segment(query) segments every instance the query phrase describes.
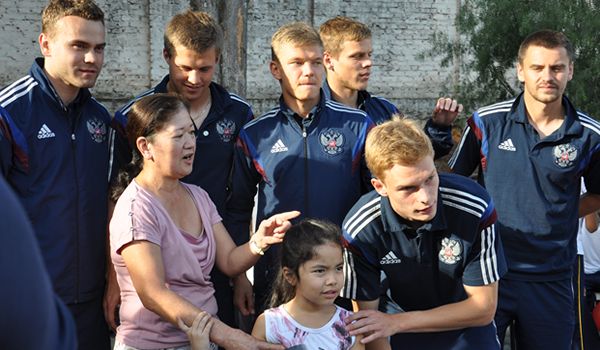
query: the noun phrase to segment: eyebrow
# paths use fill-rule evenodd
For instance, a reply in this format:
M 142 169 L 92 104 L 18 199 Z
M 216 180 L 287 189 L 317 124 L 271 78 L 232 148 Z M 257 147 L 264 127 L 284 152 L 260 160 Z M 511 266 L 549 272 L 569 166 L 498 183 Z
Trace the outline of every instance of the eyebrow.
M 82 40 L 78 39 L 74 39 L 74 40 L 69 41 L 69 44 L 74 45 L 72 44 L 77 44 L 81 45 L 97 47 L 104 47 L 106 46 L 106 42 L 104 42 L 97 44 L 93 44 L 89 42 Z

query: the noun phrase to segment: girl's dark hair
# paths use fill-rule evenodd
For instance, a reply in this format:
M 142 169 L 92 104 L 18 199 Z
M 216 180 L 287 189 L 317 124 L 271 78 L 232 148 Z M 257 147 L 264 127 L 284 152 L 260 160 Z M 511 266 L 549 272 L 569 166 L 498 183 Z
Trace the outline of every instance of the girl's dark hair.
M 282 268 L 286 267 L 294 273 L 298 279 L 300 266 L 312 259 L 315 255 L 315 248 L 323 244 L 332 243 L 339 245 L 342 250 L 341 233 L 340 228 L 336 225 L 327 221 L 315 219 L 305 219 L 290 228 L 286 233 L 281 245 L 280 254 L 280 264 L 279 272 L 273 286 L 269 303 L 269 307 L 276 307 L 289 301 L 295 296 L 295 287 L 289 284 L 285 278 Z
M 179 110 L 184 109 L 189 110 L 189 103 L 177 94 L 159 93 L 144 97 L 135 102 L 127 114 L 127 121 L 125 129 L 129 145 L 132 151 L 132 158 L 131 162 L 121 169 L 117 177 L 111 185 L 110 198 L 115 203 L 122 193 L 134 177 L 138 175 L 143 166 L 143 158 L 136 144 L 136 140 L 140 137 L 151 137 L 163 128 Z

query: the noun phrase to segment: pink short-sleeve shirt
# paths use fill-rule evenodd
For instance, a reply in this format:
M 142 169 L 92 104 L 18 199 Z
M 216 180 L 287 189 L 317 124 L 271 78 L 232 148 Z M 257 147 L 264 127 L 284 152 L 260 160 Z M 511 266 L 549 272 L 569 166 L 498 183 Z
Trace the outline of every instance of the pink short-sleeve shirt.
M 116 271 L 118 283 L 121 290 L 120 325 L 117 330 L 117 339 L 126 345 L 138 348 L 162 348 L 179 346 L 189 343 L 187 336 L 178 328 L 143 306 L 136 292 L 126 266 L 120 254 L 121 250 L 132 241 L 145 240 L 160 246 L 164 268 L 166 286 L 171 290 L 206 312 L 216 316 L 217 308 L 213 285 L 210 279 L 210 273 L 214 265 L 216 249 L 213 229 L 213 225 L 222 220 L 207 193 L 199 187 L 181 183 L 186 187 L 193 198 L 203 223 L 204 233 L 197 238 L 182 231 L 175 225 L 162 205 L 153 195 L 132 181 L 118 200 L 110 224 L 110 242 L 111 258 Z

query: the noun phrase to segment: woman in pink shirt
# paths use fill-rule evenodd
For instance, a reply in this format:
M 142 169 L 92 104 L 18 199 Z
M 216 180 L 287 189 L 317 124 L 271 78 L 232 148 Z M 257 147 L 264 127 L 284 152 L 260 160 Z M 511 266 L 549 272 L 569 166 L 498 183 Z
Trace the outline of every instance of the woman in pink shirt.
M 281 213 L 263 222 L 248 244 L 236 247 L 223 225 L 214 205 L 205 191 L 199 187 L 178 181 L 191 172 L 196 149 L 195 130 L 186 102 L 174 95 L 157 94 L 139 99 L 128 114 L 127 135 L 134 151 L 133 160 L 126 172 L 121 172 L 112 197 L 119 197 L 110 224 L 111 258 L 117 274 L 118 283 L 121 290 L 120 325 L 117 330 L 115 349 L 191 349 L 187 335 L 177 326 L 178 321 L 190 326 L 199 313 L 206 312 L 214 316 L 218 310 L 209 274 L 215 263 L 226 275 L 235 276 L 252 266 L 269 246 L 280 242 L 290 224 L 288 220 L 298 216 L 298 212 Z M 213 318 L 210 334 L 211 341 L 223 347 L 239 349 L 269 349 L 267 345 L 238 330 L 233 329 Z

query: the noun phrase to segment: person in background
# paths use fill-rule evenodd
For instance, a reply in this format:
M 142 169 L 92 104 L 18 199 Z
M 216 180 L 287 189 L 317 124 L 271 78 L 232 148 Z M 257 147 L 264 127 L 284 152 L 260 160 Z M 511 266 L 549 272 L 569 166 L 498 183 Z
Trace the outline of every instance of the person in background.
M 42 30 L 38 40 L 42 57 L 36 58 L 28 74 L 0 91 L 0 105 L 8 112 L 0 116 L 0 171 L 23 205 L 31 222 L 55 291 L 70 310 L 75 320 L 80 350 L 106 350 L 110 348 L 109 336 L 102 305 L 105 292 L 107 206 L 111 117 L 107 110 L 93 98 L 89 90 L 94 86 L 103 66 L 105 42 L 104 12 L 91 0 L 50 0 L 42 13 Z
M 509 324 L 515 322 L 514 332 L 518 349 L 570 349 L 574 330 L 572 270 L 577 254 L 576 242 L 578 218 L 600 209 L 600 148 L 600 123 L 576 109 L 563 92 L 573 76 L 575 54 L 572 44 L 562 32 L 542 30 L 531 34 L 524 39 L 518 51 L 517 74 L 523 85 L 523 92 L 513 99 L 481 108 L 468 119 L 460 144 L 449 162 L 452 172 L 468 176 L 478 169 L 478 180 L 490 193 L 498 212 L 498 222 L 509 270 L 500 283 L 498 305 L 495 320 L 501 341 Z M 580 198 L 580 181 L 583 176 L 588 192 Z
M 337 16 L 326 21 L 320 26 L 319 31 L 324 47 L 324 63 L 327 78 L 323 86 L 324 91 L 327 97 L 347 106 L 364 110 L 377 125 L 390 119 L 392 115 L 400 113 L 397 107 L 384 98 L 370 94 L 367 90 L 373 63 L 372 33 L 367 25 L 351 18 L 342 16 Z M 424 130 L 431 140 L 434 148 L 434 154 L 436 159 L 449 153 L 453 145 L 451 133 L 452 125 L 458 114 L 462 112 L 463 106 L 450 98 L 441 98 L 437 100 L 431 119 L 427 120 Z
M 77 350 L 77 335 L 74 321 L 68 309 L 53 291 L 51 282 L 46 270 L 35 235 L 20 201 L 9 187 L 4 178 L 0 177 L 0 198 L 2 198 L 2 210 L 0 210 L 0 221 L 3 225 L 2 234 L 3 243 L 0 247 L 0 278 L 7 282 L 0 291 L 0 344 L 7 349 L 16 349 L 33 350 L 38 349 L 61 350 Z M 0 107 L 0 114 L 6 113 Z
M 238 246 L 248 240 L 255 195 L 258 193 L 257 210 L 257 223 L 277 212 L 299 210 L 302 217 L 325 219 L 337 224 L 341 223 L 346 212 L 361 195 L 370 189 L 370 175 L 363 161 L 364 140 L 373 123 L 364 112 L 344 106 L 336 102 L 326 99 L 321 89 L 324 75 L 323 62 L 323 47 L 317 31 L 310 25 L 300 22 L 293 22 L 280 27 L 271 39 L 272 59 L 269 66 L 272 76 L 279 82 L 282 93 L 277 107 L 245 125 L 240 132 L 235 151 L 231 182 L 231 196 L 227 203 L 225 224 Z M 254 268 L 254 294 L 258 311 L 263 310 L 273 282 L 278 271 L 276 254 L 270 249 Z
M 598 211 L 579 219 L 579 228 L 577 240 L 577 247 L 578 251 L 577 260 L 574 270 L 574 277 L 573 282 L 577 292 L 575 301 L 576 323 L 577 326 L 574 333 L 573 348 L 583 350 L 600 348 L 600 336 L 592 315 L 596 302 L 595 294 L 600 292 L 600 235 L 598 235 Z M 581 194 L 586 193 L 584 181 L 582 181 Z

